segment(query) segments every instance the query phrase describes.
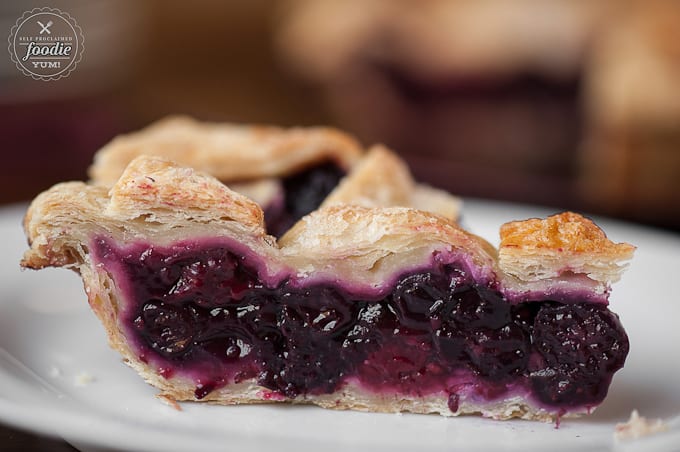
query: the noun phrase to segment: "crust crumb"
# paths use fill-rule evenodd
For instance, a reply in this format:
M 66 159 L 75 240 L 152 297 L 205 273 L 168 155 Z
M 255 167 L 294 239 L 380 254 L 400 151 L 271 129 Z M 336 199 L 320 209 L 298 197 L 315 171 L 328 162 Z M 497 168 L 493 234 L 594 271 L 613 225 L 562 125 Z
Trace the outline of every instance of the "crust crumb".
M 78 387 L 83 387 L 95 381 L 95 377 L 90 374 L 86 372 L 82 372 L 75 377 L 74 385 Z
M 166 394 L 158 394 L 157 393 L 156 398 L 166 405 L 176 410 L 177 411 L 182 411 L 182 408 L 174 398 Z
M 629 422 L 616 424 L 614 436 L 618 440 L 629 440 L 651 435 L 666 431 L 668 428 L 667 424 L 660 419 L 648 419 L 639 415 L 638 410 L 633 410 L 630 417 Z
M 62 376 L 63 375 L 62 371 L 58 366 L 54 365 L 49 369 L 49 376 L 52 378 L 58 378 Z

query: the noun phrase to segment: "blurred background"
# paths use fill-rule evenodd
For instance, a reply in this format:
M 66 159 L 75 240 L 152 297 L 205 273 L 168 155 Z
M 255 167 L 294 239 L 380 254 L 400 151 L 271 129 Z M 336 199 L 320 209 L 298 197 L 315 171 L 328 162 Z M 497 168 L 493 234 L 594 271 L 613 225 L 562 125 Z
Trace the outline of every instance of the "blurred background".
M 203 120 L 284 125 L 334 125 L 355 134 L 366 146 L 379 142 L 390 146 L 408 160 L 419 179 L 461 195 L 531 203 L 606 215 L 680 231 L 680 1 L 475 0 L 441 1 L 432 0 L 164 1 L 107 0 L 19 1 L 0 1 L 0 29 L 6 38 L 22 12 L 44 5 L 71 13 L 84 32 L 86 49 L 81 62 L 68 78 L 49 82 L 31 80 L 17 70 L 6 51 L 0 59 L 0 204 L 27 201 L 59 180 L 84 179 L 94 152 L 118 134 L 135 130 L 169 114 L 187 114 Z M 2 450 L 74 450 L 71 446 L 0 427 Z
M 47 5 L 70 13 L 82 28 L 85 39 L 84 57 L 70 77 L 52 82 L 35 81 L 19 73 L 6 52 L 0 59 L 0 138 L 3 152 L 0 203 L 26 201 L 57 181 L 84 178 L 94 152 L 118 134 L 138 129 L 168 114 L 187 114 L 203 120 L 291 125 L 334 125 L 355 134 L 365 145 L 382 142 L 403 155 L 419 179 L 461 195 L 532 203 L 608 215 L 680 231 L 680 1 L 617 1 L 469 0 L 449 1 L 421 0 L 177 1 L 49 0 L 40 2 L 8 0 L 0 5 L 0 27 L 6 35 L 23 11 Z

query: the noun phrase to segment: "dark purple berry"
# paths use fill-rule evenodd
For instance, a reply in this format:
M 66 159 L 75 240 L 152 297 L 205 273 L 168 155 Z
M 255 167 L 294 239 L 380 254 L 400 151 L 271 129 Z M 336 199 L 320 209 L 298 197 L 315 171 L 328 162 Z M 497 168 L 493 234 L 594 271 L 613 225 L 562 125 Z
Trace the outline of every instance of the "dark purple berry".
M 420 273 L 403 277 L 397 284 L 391 297 L 398 319 L 402 326 L 409 328 L 422 330 L 430 328 L 430 318 L 438 317 L 438 313 L 442 310 L 451 297 L 450 280 L 443 275 L 435 275 L 431 273 Z
M 513 323 L 510 323 L 497 330 L 485 329 L 476 330 L 468 333 L 468 353 L 472 366 L 482 375 L 497 379 L 503 379 L 511 375 L 519 373 L 525 369 L 528 360 L 530 343 L 528 335 L 518 326 Z
M 481 328 L 496 329 L 500 328 L 510 322 L 510 305 L 499 293 L 488 288 L 480 286 L 475 286 L 457 293 L 454 297 L 454 303 L 450 318 L 462 329 L 472 330 Z
M 441 357 L 445 362 L 452 363 L 465 363 L 468 359 L 465 352 L 468 346 L 468 341 L 465 332 L 461 330 L 452 322 L 444 322 L 438 329 L 434 331 L 434 343 Z
M 136 327 L 142 330 L 147 341 L 154 350 L 167 357 L 173 357 L 185 353 L 192 345 L 195 332 L 192 327 L 196 324 L 198 314 L 192 306 L 178 307 L 154 300 L 145 304 L 140 315 L 135 321 Z
M 511 313 L 512 321 L 528 334 L 531 335 L 533 332 L 533 328 L 536 315 L 543 304 L 539 302 L 531 302 L 527 303 L 521 303 L 511 307 Z
M 316 209 L 327 196 L 337 185 L 344 173 L 335 163 L 329 162 L 285 178 L 283 182 L 286 200 L 285 202 L 286 208 L 293 218 L 298 219 Z
M 270 209 L 266 218 L 267 229 L 270 234 L 279 237 L 301 218 L 305 215 L 317 209 L 330 192 L 336 187 L 345 173 L 334 162 L 328 162 L 294 174 L 283 179 L 284 197 L 284 209 Z
M 553 404 L 583 405 L 599 403 L 606 395 L 611 375 L 623 366 L 629 347 L 628 339 L 616 315 L 610 311 L 603 305 L 589 303 L 560 305 L 546 303 L 541 308 L 536 317 L 534 324 L 534 348 L 539 355 L 530 361 L 530 367 L 532 383 L 542 401 Z

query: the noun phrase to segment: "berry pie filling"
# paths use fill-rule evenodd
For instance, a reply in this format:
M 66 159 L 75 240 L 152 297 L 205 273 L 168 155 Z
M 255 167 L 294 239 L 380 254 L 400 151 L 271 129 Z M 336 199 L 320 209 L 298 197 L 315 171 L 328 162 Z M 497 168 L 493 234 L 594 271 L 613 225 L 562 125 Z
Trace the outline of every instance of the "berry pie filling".
M 215 390 L 248 381 L 263 387 L 263 400 L 279 400 L 334 393 L 349 383 L 376 395 L 443 396 L 454 414 L 465 400 L 482 403 L 522 396 L 551 413 L 593 408 L 604 400 L 613 374 L 623 366 L 630 344 L 617 316 L 603 303 L 586 302 L 580 297 L 526 301 L 506 299 L 497 280 L 481 281 L 468 261 L 452 254 L 450 259 L 433 258 L 422 266 L 405 270 L 381 287 L 357 288 L 346 282 L 312 280 L 290 272 L 271 272 L 261 257 L 229 238 L 201 239 L 157 247 L 141 242 L 120 246 L 101 236 L 92 241 L 93 259 L 110 274 L 121 292 L 120 324 L 139 360 L 152 365 L 163 378 L 183 377 L 195 385 L 195 399 L 207 398 Z
M 345 175 L 344 171 L 334 162 L 326 162 L 293 174 L 282 179 L 283 196 L 266 207 L 264 212 L 268 233 L 277 237 L 281 236 L 294 224 L 305 215 L 317 209 Z

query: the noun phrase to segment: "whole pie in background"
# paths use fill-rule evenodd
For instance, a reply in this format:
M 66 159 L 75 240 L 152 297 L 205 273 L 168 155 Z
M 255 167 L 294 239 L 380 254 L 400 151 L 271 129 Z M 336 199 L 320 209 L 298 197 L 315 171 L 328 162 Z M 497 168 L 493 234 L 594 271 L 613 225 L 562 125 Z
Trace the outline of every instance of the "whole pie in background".
M 459 194 L 568 206 L 674 227 L 679 227 L 680 121 L 680 6 L 674 1 L 589 2 L 524 0 L 514 2 L 461 0 L 389 1 L 300 0 L 287 2 L 278 36 L 280 54 L 291 73 L 320 87 L 339 124 L 368 142 L 382 142 L 400 151 L 411 165 L 416 176 Z

